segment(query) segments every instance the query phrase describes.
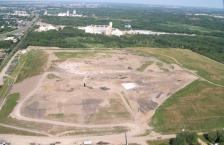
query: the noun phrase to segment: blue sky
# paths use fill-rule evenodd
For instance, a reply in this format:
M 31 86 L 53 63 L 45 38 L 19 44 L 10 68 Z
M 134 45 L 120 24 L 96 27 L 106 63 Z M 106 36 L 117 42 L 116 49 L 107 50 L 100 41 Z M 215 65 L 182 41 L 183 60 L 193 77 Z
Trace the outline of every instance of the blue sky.
M 107 2 L 124 3 L 134 3 L 151 4 L 168 5 L 186 6 L 201 7 L 219 8 L 222 8 L 223 6 L 222 1 L 224 0 L 41 0 L 44 1 L 68 1 L 91 2 Z M 8 1 L 41 1 L 39 0 L 5 0 Z M 4 1 L 2 0 L 0 0 L 0 1 Z
M 203 7 L 220 8 L 222 8 L 222 0 L 81 0 L 81 1 L 98 2 L 116 2 L 133 3 L 140 3 L 151 4 L 168 5 L 175 5 L 186 6 Z

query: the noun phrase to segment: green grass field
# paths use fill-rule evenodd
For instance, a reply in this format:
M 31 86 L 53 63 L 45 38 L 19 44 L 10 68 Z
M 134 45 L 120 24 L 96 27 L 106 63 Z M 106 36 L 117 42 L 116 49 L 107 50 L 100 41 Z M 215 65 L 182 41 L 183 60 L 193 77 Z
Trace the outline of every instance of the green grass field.
M 151 124 L 155 129 L 157 131 L 165 133 L 174 133 L 179 132 L 183 129 L 193 131 L 206 131 L 215 129 L 219 129 L 224 127 L 224 87 L 220 87 L 210 83 L 206 81 L 198 80 L 188 86 L 178 92 L 172 96 L 163 104 L 158 108 L 154 115 Z M 148 56 L 150 55 L 155 56 L 164 61 L 168 63 L 178 63 L 184 67 L 195 72 L 200 76 L 212 82 L 222 85 L 224 85 L 224 64 L 222 64 L 188 50 L 176 49 L 152 49 L 140 48 L 138 49 L 133 49 L 134 52 L 139 54 Z
M 155 56 L 164 61 L 170 63 L 176 63 L 174 59 L 175 59 L 184 67 L 190 70 L 195 71 L 199 75 L 212 82 L 224 85 L 224 64 L 220 63 L 201 55 L 193 52 L 189 50 L 178 49 L 170 48 L 172 49 L 152 48 L 140 48 L 136 49 L 132 49 L 133 52 L 144 55 L 151 55 Z
M 116 133 L 119 134 L 123 133 L 129 130 L 127 129 L 129 128 L 121 127 L 112 127 L 110 128 L 98 128 L 92 129 L 76 130 L 72 131 L 64 135 L 64 136 L 79 135 L 94 135 L 98 136 L 103 135 L 108 135 Z
M 224 88 L 218 87 L 203 81 L 198 80 L 193 83 L 185 88 L 181 90 L 172 96 L 161 106 L 157 110 L 153 118 L 152 124 L 157 131 L 168 133 L 179 132 L 183 129 L 193 131 L 205 131 L 215 129 L 219 129 L 224 127 L 224 107 L 223 109 L 224 101 Z
M 8 116 L 12 111 L 15 106 L 16 106 L 17 102 L 17 101 L 19 98 L 19 94 L 17 93 L 13 94 L 12 94 L 7 97 L 5 104 L 0 111 L 0 121 L 3 120 L 8 117 Z
M 55 55 L 60 59 L 64 60 L 72 58 L 85 58 L 92 57 L 96 56 L 97 52 L 93 51 L 78 51 L 76 52 L 55 52 Z
M 8 93 L 9 89 L 9 88 L 13 82 L 13 79 L 7 77 L 6 79 L 5 77 L 4 84 L 0 89 L 0 102 L 2 102 L 4 100 Z
M 156 141 L 157 140 L 153 141 L 147 141 L 147 144 L 150 145 L 169 145 L 169 140 L 160 140 Z
M 30 51 L 26 54 L 27 55 L 22 56 L 23 61 L 25 61 L 24 67 L 22 69 L 19 74 L 18 79 L 17 77 L 17 82 L 19 82 L 25 79 L 26 78 L 34 76 L 40 74 L 42 72 L 43 72 L 45 64 L 46 64 L 48 57 L 48 56 L 44 51 L 38 50 L 32 50 Z
M 9 75 L 11 76 L 7 76 L 4 80 L 4 84 L 1 88 L 0 86 L 0 102 L 2 102 L 7 96 L 10 90 L 10 89 L 16 80 L 20 71 L 21 71 L 21 67 L 22 68 L 24 63 L 24 59 L 18 59 L 18 57 L 15 57 L 14 61 L 16 62 L 16 66 L 15 66 L 10 74 Z

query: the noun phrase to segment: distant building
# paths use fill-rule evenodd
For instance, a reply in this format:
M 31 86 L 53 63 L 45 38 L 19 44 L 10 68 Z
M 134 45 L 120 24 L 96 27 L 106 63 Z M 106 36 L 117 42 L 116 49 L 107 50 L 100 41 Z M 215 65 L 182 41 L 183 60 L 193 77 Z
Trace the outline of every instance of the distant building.
M 126 29 L 131 29 L 133 27 L 129 24 L 124 26 Z
M 83 15 L 79 14 L 78 15 L 76 10 L 72 10 L 74 11 L 71 13 L 68 11 L 65 13 L 58 13 L 57 16 L 64 17 L 83 17 Z M 49 15 L 51 14 L 46 14 Z
M 44 13 L 44 15 L 48 15 L 48 11 L 46 10 Z
M 39 28 L 38 28 L 34 31 L 39 32 L 43 32 L 51 30 L 59 30 L 61 28 L 62 29 L 65 27 L 63 26 L 54 26 L 50 24 L 40 22 L 36 25 L 39 25 Z
M 66 16 L 70 16 L 70 12 L 68 11 L 65 13 L 58 13 L 58 16 L 65 17 Z
M 119 36 L 119 37 L 123 35 L 124 35 L 123 31 L 122 31 L 118 29 L 113 29 L 112 31 L 112 35 Z
M 69 16 L 78 17 L 83 17 L 83 15 L 82 14 L 78 14 L 76 10 L 73 10 L 73 14 Z
M 68 10 L 66 13 L 66 16 L 70 16 L 70 12 Z
M 8 41 L 12 41 L 14 43 L 18 42 L 16 41 L 18 40 L 14 37 L 8 37 L 3 40 Z
M 10 15 L 23 16 L 30 16 L 30 14 L 29 14 L 25 11 L 16 11 L 12 14 Z
M 93 144 L 91 140 L 85 140 L 83 143 L 83 145 L 92 145 Z

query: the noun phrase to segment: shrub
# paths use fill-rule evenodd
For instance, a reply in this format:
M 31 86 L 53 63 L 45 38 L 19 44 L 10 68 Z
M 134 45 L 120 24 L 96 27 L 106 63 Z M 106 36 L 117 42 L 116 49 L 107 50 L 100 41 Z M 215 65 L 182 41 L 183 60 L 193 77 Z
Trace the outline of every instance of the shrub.
M 212 143 L 216 143 L 218 139 L 218 136 L 216 131 L 212 131 L 214 132 L 209 132 L 206 136 L 207 140 L 211 142 Z
M 182 133 L 178 134 L 176 138 L 175 139 L 171 139 L 170 141 L 170 145 L 199 145 L 198 140 L 197 142 L 197 138 L 198 138 L 196 133 L 184 132 L 186 133 Z
M 218 140 L 216 141 L 219 143 L 224 143 L 224 130 L 219 130 L 221 131 L 217 131 Z

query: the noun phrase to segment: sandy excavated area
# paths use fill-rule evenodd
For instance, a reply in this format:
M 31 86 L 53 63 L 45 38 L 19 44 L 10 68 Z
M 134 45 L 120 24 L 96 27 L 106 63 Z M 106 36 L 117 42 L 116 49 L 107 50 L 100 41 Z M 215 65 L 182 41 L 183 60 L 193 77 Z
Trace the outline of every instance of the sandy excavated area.
M 28 118 L 32 118 L 56 121 L 85 125 L 118 124 L 129 122 L 135 124 L 142 125 L 143 122 L 146 126 L 152 114 L 158 106 L 162 104 L 168 97 L 180 89 L 198 78 L 174 64 L 167 64 L 154 57 L 145 57 L 132 54 L 125 51 L 106 51 L 111 55 L 106 55 L 101 52 L 100 54 L 93 57 L 84 58 L 75 58 L 64 60 L 57 60 L 54 54 L 57 50 L 48 50 L 50 57 L 55 59 L 50 59 L 49 69 L 47 69 L 47 74 L 40 86 L 32 96 L 28 98 L 21 108 L 20 114 Z M 30 84 L 28 83 L 21 82 L 24 84 L 17 84 L 16 91 L 26 92 L 23 88 Z M 144 66 L 146 68 L 139 70 Z M 148 66 L 144 64 L 149 63 Z M 25 95 L 26 93 L 21 94 Z

